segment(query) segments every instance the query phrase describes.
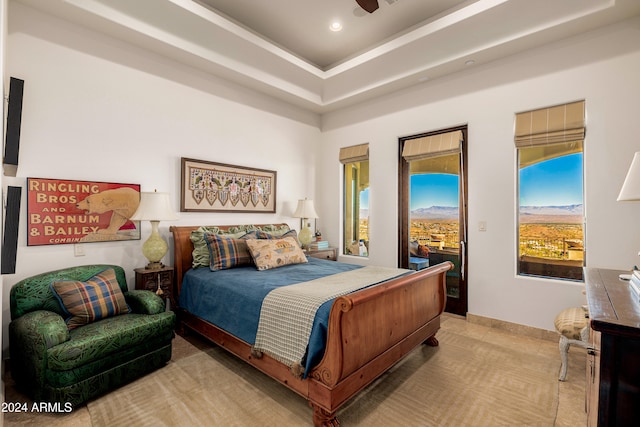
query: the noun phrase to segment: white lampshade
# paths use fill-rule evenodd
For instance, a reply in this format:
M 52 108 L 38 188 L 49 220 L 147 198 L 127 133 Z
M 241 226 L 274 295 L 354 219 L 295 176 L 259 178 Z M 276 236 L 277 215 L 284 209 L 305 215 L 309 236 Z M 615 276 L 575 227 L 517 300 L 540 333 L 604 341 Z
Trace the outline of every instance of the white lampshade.
M 640 200 L 640 152 L 636 152 L 633 159 L 618 197 L 617 201 L 634 201 Z
M 305 199 L 303 200 L 299 200 L 296 210 L 293 216 L 297 218 L 318 218 L 318 214 L 316 212 L 314 207 L 313 200 Z
M 152 230 L 151 234 L 147 241 L 143 244 L 142 251 L 145 257 L 150 261 L 146 268 L 149 269 L 158 269 L 163 267 L 161 261 L 168 250 L 168 245 L 159 233 L 158 228 L 160 220 L 177 220 L 178 217 L 171 207 L 168 193 L 148 192 L 140 193 L 141 197 L 140 203 L 131 220 L 148 220 L 151 222 Z
M 148 192 L 141 192 L 140 195 L 141 196 L 140 203 L 136 211 L 130 219 L 133 220 L 155 220 L 159 221 L 180 219 L 171 207 L 170 201 L 168 193 Z
M 305 219 L 318 218 L 317 214 L 314 207 L 313 201 L 308 199 L 299 200 L 296 210 L 293 216 L 299 218 L 301 218 L 303 222 L 303 226 L 298 234 L 298 238 L 303 248 L 307 248 L 311 242 L 313 238 L 313 233 L 309 227 Z

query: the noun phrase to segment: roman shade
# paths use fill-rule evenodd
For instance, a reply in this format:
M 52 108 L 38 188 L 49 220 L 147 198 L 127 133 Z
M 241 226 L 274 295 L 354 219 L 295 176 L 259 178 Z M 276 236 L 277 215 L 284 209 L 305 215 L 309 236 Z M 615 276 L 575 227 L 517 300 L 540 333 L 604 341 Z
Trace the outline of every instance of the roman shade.
M 340 151 L 339 158 L 340 162 L 344 164 L 348 163 L 357 162 L 368 160 L 369 150 L 369 144 L 367 143 L 346 147 L 341 148 Z
M 536 164 L 542 161 L 549 160 L 563 156 L 572 154 L 581 153 L 583 150 L 583 141 L 573 141 L 568 143 L 562 143 L 545 145 L 525 146 L 524 149 L 519 150 L 519 167 L 522 168 Z
M 361 191 L 365 190 L 369 185 L 369 164 L 368 159 L 369 143 L 340 148 L 340 162 L 345 165 L 345 179 L 355 179 L 357 183 L 357 188 Z M 346 172 L 352 169 L 358 172 Z
M 402 154 L 403 158 L 408 161 L 412 161 L 454 154 L 459 154 L 461 150 L 462 135 L 462 131 L 459 130 L 451 132 L 443 133 L 424 137 L 407 140 L 404 144 Z
M 571 103 L 524 112 L 516 114 L 515 133 L 515 144 L 517 148 L 521 148 L 542 145 L 582 141 L 585 134 L 585 101 L 579 101 Z

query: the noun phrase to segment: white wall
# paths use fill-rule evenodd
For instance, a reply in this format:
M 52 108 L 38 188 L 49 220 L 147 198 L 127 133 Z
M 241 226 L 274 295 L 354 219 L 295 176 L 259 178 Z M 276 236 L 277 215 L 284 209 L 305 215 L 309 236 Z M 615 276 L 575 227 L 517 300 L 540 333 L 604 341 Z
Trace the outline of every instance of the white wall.
M 180 158 L 185 157 L 277 171 L 277 214 L 180 213 L 180 221 L 160 223 L 160 233 L 170 240 L 168 226 L 175 224 L 228 224 L 286 222 L 297 229 L 299 221 L 291 217 L 299 198 L 313 197 L 315 169 L 314 150 L 320 135 L 317 116 L 300 112 L 286 105 L 120 42 L 42 14 L 19 4 L 11 3 L 6 73 L 25 80 L 21 142 L 17 183 L 24 186 L 28 177 L 52 178 L 141 184 L 142 191 L 165 191 L 171 193 L 174 209 L 179 210 L 180 180 Z M 23 189 L 16 274 L 3 276 L 3 323 L 5 331 L 9 322 L 9 289 L 16 282 L 31 275 L 67 266 L 95 263 L 112 263 L 122 265 L 127 272 L 129 285 L 133 285 L 133 269 L 147 263 L 141 252 L 142 241 L 84 244 L 86 256 L 74 257 L 74 245 L 26 246 L 26 189 Z M 149 222 L 142 222 L 142 239 L 146 240 L 150 231 Z M 165 263 L 172 264 L 172 250 L 165 258 Z
M 582 303 L 581 284 L 515 277 L 515 152 L 512 145 L 514 112 L 585 98 L 587 107 L 586 173 L 587 265 L 626 269 L 639 262 L 636 255 L 640 246 L 639 204 L 614 202 L 634 151 L 640 150 L 640 123 L 636 118 L 640 96 L 640 23 L 638 19 L 453 75 L 359 106 L 325 115 L 319 132 L 319 117 L 115 40 L 42 14 L 24 6 L 11 2 L 6 74 L 26 80 L 18 180 L 33 177 L 140 183 L 143 191 L 170 191 L 175 209 L 179 206 L 180 156 L 278 171 L 277 214 L 182 213 L 178 224 L 227 224 L 283 221 L 297 227 L 299 222 L 291 217 L 297 198 L 314 197 L 320 218 L 317 225 L 335 246 L 340 241 L 342 188 L 338 152 L 340 147 L 369 141 L 371 162 L 370 257 L 365 263 L 394 266 L 397 259 L 397 137 L 468 123 L 469 132 L 469 311 L 474 314 L 552 330 L 552 319 L 561 308 Z M 65 266 L 103 262 L 120 264 L 127 270 L 130 285 L 133 280 L 133 268 L 145 265 L 140 242 L 85 244 L 85 257 L 73 257 L 73 245 L 26 247 L 26 196 L 24 192 L 16 274 L 3 276 L 3 330 L 9 322 L 8 293 L 14 282 L 34 274 Z M 486 220 L 487 232 L 477 232 L 477 223 Z M 168 223 L 160 223 L 161 233 L 168 237 Z M 143 224 L 143 240 L 149 234 L 149 224 Z
M 453 76 L 427 83 L 359 107 L 328 114 L 323 117 L 322 149 L 317 162 L 319 176 L 316 200 L 324 223 L 323 232 L 331 242 L 340 242 L 341 198 L 335 196 L 341 187 L 340 166 L 337 161 L 339 147 L 370 142 L 370 258 L 365 263 L 395 266 L 397 261 L 397 162 L 399 137 L 468 123 L 469 275 L 469 313 L 552 330 L 554 317 L 562 308 L 584 304 L 583 285 L 569 282 L 516 277 L 516 154 L 513 144 L 514 113 L 582 99 L 586 99 L 587 123 L 585 150 L 586 230 L 587 266 L 626 269 L 640 263 L 637 255 L 640 248 L 640 203 L 615 201 L 634 152 L 640 150 L 640 73 L 640 19 L 621 24 L 492 63 L 478 66 Z M 478 221 L 487 221 L 487 232 L 478 232 Z

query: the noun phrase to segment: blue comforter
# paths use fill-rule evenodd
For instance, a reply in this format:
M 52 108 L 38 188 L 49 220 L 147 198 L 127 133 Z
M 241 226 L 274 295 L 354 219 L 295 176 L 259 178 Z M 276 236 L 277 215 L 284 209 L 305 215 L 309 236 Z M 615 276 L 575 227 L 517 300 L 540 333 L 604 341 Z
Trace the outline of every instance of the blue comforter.
M 261 308 L 263 300 L 270 291 L 279 287 L 309 281 L 330 275 L 361 268 L 361 266 L 318 259 L 310 257 L 308 263 L 285 266 L 270 270 L 258 271 L 254 265 L 225 270 L 212 271 L 207 268 L 191 269 L 184 275 L 179 301 L 180 307 L 220 328 L 251 345 L 255 343 Z M 306 358 L 304 362 L 305 370 L 304 377 L 322 359 L 325 347 L 329 313 L 333 299 L 322 305 L 316 315 L 312 329 Z

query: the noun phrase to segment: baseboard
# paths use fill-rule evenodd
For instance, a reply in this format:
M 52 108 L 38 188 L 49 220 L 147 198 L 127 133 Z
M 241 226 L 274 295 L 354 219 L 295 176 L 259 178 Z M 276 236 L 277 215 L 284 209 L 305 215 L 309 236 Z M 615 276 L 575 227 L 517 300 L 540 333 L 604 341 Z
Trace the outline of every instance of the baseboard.
M 471 323 L 493 328 L 506 331 L 525 336 L 554 342 L 558 341 L 559 336 L 557 332 L 514 323 L 467 313 L 466 320 Z

